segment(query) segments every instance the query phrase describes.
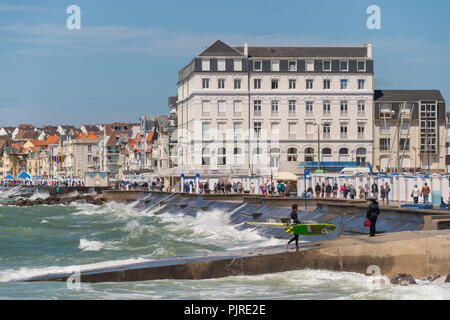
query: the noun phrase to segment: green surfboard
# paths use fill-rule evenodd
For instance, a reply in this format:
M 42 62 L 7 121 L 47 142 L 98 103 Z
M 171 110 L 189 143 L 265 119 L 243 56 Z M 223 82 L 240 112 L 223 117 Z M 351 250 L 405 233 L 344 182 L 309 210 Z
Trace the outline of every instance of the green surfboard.
M 257 222 L 247 222 L 247 224 L 252 225 L 257 225 L 273 227 L 283 227 L 286 232 L 296 235 L 303 235 L 307 236 L 320 235 L 326 235 L 336 230 L 336 226 L 332 224 L 324 223 L 304 224 L 292 225 L 284 223 L 279 223 Z

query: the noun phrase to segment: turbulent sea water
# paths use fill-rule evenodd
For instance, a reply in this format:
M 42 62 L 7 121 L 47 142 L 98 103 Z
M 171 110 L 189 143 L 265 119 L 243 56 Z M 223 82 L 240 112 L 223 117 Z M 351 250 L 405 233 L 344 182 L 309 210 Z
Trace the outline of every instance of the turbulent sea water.
M 433 284 L 420 280 L 417 285 L 402 287 L 389 285 L 389 279 L 382 277 L 376 278 L 356 273 L 336 272 L 321 270 L 303 270 L 253 276 L 237 276 L 206 280 L 158 280 L 141 282 L 82 284 L 79 290 L 68 288 L 66 282 L 23 282 L 19 281 L 35 276 L 62 271 L 71 271 L 76 267 L 83 269 L 132 263 L 178 256 L 189 256 L 234 249 L 284 245 L 284 240 L 264 237 L 254 229 L 244 229 L 231 223 L 226 213 L 220 210 L 202 211 L 193 216 L 178 213 L 154 215 L 151 211 L 141 211 L 133 208 L 134 204 L 109 203 L 100 207 L 85 204 L 21 207 L 1 206 L 1 201 L 8 195 L 0 192 L 0 299 L 275 299 L 279 300 L 294 299 L 450 299 L 450 284 Z

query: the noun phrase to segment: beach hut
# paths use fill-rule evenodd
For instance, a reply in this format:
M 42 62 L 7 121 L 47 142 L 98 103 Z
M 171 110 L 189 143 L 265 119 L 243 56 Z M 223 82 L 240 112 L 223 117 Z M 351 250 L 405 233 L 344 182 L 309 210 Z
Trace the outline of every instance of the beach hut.
M 3 178 L 5 179 L 14 179 L 14 177 L 10 174 L 8 174 L 8 175 Z

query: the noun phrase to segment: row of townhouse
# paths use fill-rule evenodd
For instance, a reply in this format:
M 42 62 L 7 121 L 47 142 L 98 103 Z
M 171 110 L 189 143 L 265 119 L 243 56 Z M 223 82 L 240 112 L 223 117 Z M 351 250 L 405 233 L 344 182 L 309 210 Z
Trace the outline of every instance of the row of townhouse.
M 0 179 L 10 176 L 15 177 L 23 170 L 31 176 L 50 177 L 67 177 L 83 179 L 86 172 L 108 172 L 111 179 L 122 179 L 128 176 L 145 173 L 152 174 L 161 168 L 169 168 L 169 162 L 167 132 L 169 124 L 168 115 L 143 115 L 138 123 L 116 123 L 97 125 L 84 125 L 79 128 L 71 126 L 47 126 L 40 128 L 36 128 L 31 125 L 20 125 L 16 128 L 8 127 L 0 127 Z
M 446 124 L 445 102 L 439 90 L 374 90 L 374 61 L 371 44 L 360 46 L 326 47 L 292 47 L 232 46 L 218 40 L 194 57 L 178 74 L 178 97 L 169 104 L 171 123 L 177 127 L 175 139 L 177 143 L 173 158 L 177 173 L 226 176 L 239 175 L 266 175 L 274 171 L 297 172 L 301 163 L 322 169 L 347 165 L 370 166 L 380 171 L 416 171 L 446 172 L 445 128 Z

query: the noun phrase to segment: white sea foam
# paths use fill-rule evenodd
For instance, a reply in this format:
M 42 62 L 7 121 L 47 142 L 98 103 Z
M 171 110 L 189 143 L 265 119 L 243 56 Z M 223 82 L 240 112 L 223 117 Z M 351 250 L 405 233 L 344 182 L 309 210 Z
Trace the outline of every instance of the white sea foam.
M 136 258 L 134 259 L 128 259 L 122 260 L 108 261 L 83 265 L 61 266 L 51 266 L 43 268 L 30 268 L 10 269 L 0 270 L 0 282 L 19 281 L 24 281 L 34 277 L 49 275 L 54 274 L 70 274 L 76 271 L 84 272 L 97 269 L 111 267 L 113 266 L 116 267 L 124 266 L 132 264 L 152 261 L 152 259 L 140 258 Z
M 84 238 L 80 239 L 79 249 L 83 250 L 84 251 L 98 251 L 102 249 L 111 250 L 120 250 L 115 246 L 114 245 L 118 243 L 116 242 L 104 242 L 92 240 L 88 240 Z

